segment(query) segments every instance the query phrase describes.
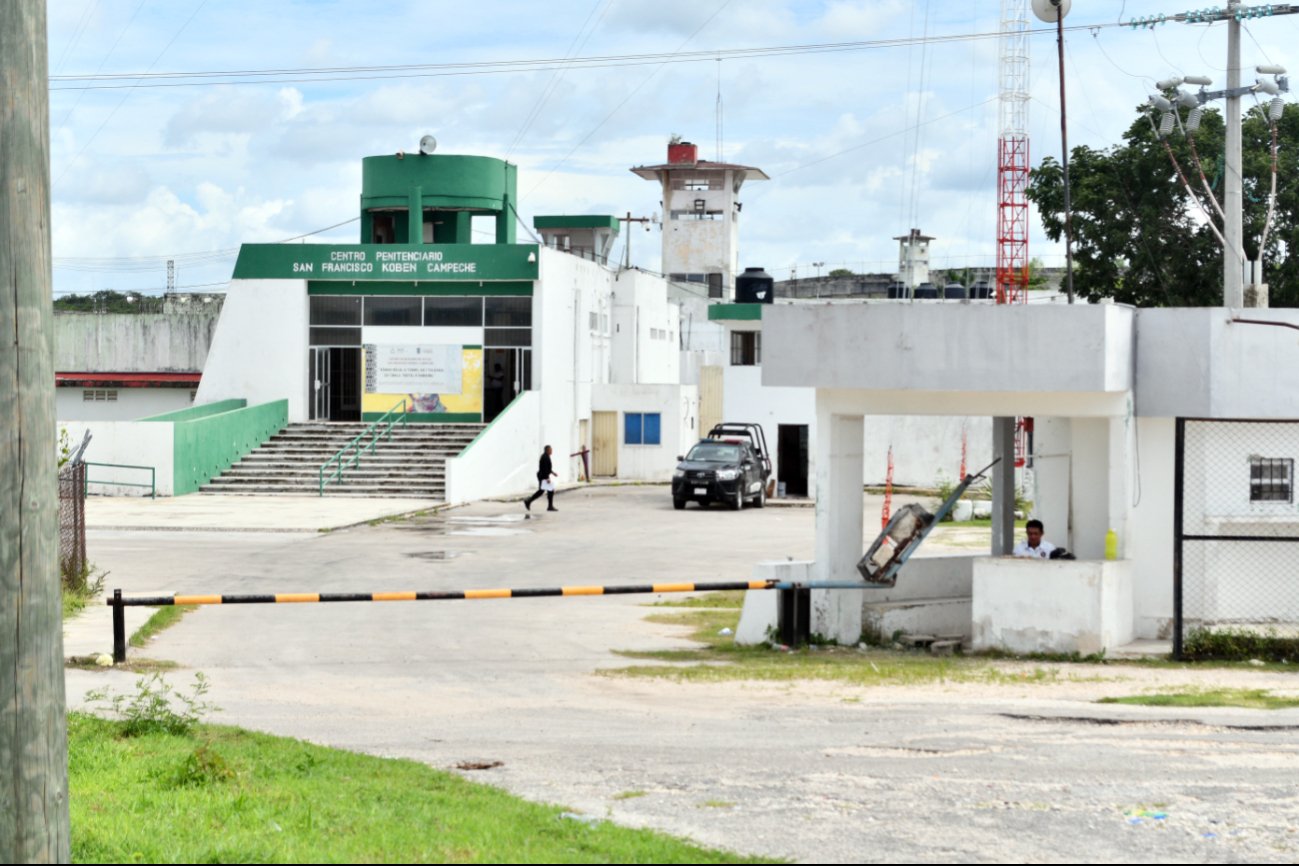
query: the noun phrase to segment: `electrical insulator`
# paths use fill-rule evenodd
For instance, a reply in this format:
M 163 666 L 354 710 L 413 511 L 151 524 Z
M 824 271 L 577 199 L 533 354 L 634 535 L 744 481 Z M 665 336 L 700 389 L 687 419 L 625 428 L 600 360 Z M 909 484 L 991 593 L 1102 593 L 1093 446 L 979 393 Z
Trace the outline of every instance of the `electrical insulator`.
M 1194 134 L 1200 126 L 1204 112 L 1203 107 L 1197 107 L 1189 112 L 1186 123 L 1186 129 L 1189 134 Z
M 1159 127 L 1159 138 L 1166 138 L 1172 133 L 1174 126 L 1174 117 L 1172 112 L 1167 112 L 1162 115 Z
M 1269 108 L 1269 118 L 1274 123 L 1279 121 L 1282 117 L 1285 107 L 1285 103 L 1284 99 L 1278 96 L 1271 101 Z

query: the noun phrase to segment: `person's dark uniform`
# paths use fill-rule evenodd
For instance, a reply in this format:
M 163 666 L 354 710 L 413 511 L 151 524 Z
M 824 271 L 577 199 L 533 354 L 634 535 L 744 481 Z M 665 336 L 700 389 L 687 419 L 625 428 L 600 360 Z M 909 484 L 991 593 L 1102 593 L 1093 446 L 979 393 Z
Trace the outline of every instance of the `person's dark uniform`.
M 547 512 L 557 512 L 553 504 L 554 490 L 545 490 L 543 486 L 553 475 L 553 467 L 549 452 L 551 446 L 547 446 L 540 458 L 537 474 L 539 488 L 532 496 L 523 500 L 523 504 L 530 511 L 532 503 L 541 497 L 543 493 L 547 496 L 548 504 Z

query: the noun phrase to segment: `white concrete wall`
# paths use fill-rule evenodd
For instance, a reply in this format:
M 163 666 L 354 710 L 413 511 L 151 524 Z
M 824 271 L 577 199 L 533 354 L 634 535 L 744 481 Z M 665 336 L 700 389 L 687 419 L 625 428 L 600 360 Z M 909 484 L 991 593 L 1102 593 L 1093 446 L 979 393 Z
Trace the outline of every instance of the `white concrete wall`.
M 214 310 L 171 314 L 128 314 L 56 313 L 54 320 L 54 365 L 57 372 L 194 372 L 203 370 L 216 327 L 220 304 Z
M 613 276 L 613 316 L 614 328 L 612 352 L 613 365 L 609 381 L 621 384 L 676 384 L 680 382 L 680 312 L 678 307 L 667 300 L 667 282 L 656 276 L 633 270 L 620 272 Z
M 1008 557 L 977 559 L 974 564 L 973 585 L 973 646 L 976 650 L 999 649 L 1017 653 L 1041 652 L 1093 654 L 1121 647 L 1133 639 L 1133 592 L 1131 563 L 1124 561 L 1047 561 Z
M 612 385 L 595 386 L 592 397 L 594 411 L 618 411 L 618 479 L 660 482 L 670 481 L 678 460 L 698 439 L 698 389 L 693 386 L 669 385 Z M 661 417 L 660 445 L 628 445 L 625 441 L 624 414 L 629 413 L 659 413 Z
M 1160 308 L 1140 310 L 1137 317 L 1137 413 L 1146 417 L 1247 418 L 1270 419 L 1299 418 L 1299 331 L 1284 327 L 1231 322 L 1234 317 L 1299 325 L 1299 309 Z
M 974 555 L 956 555 L 930 556 L 918 555 L 909 559 L 899 572 L 896 585 L 890 588 L 883 587 L 866 589 L 861 592 L 863 607 L 873 604 L 943 599 L 969 598 L 972 594 L 974 562 L 983 557 Z
M 80 444 L 87 429 L 92 433 L 92 439 L 83 457 L 86 462 L 154 467 L 157 496 L 173 495 L 174 425 L 164 422 L 106 421 L 77 421 L 59 424 L 60 430 L 66 430 L 74 448 Z M 88 467 L 89 477 L 92 482 L 104 479 L 143 484 L 149 483 L 149 473 L 138 470 L 121 470 L 98 467 Z M 120 487 L 91 483 L 88 490 L 91 495 L 149 496 L 148 488 Z
M 809 495 L 815 496 L 816 460 L 816 409 L 815 390 L 808 388 L 784 388 L 762 387 L 762 366 L 728 366 L 723 367 L 723 422 L 762 424 L 773 465 L 772 479 L 779 478 L 778 453 L 778 429 L 780 424 L 809 425 L 809 458 L 808 475 Z
M 446 460 L 446 502 L 457 504 L 498 496 L 523 495 L 535 490 L 537 485 L 536 472 L 543 445 L 541 432 L 542 396 L 539 391 L 527 391 L 519 395 L 501 415 L 460 455 Z M 564 461 L 557 447 L 553 458 L 557 470 L 563 476 Z
M 56 416 L 60 422 L 101 420 L 118 421 L 129 421 L 186 408 L 192 405 L 190 388 L 123 388 L 91 389 L 80 387 L 57 387 L 56 392 Z M 87 390 L 114 390 L 117 394 L 116 401 L 85 401 L 82 393 Z
M 967 437 L 967 471 L 976 471 L 991 461 L 991 419 L 984 417 L 912 416 L 867 416 L 864 420 L 864 451 L 865 483 L 883 485 L 887 476 L 888 451 L 892 445 L 894 460 L 894 484 L 931 487 L 941 480 L 954 482 L 960 472 L 962 433 Z M 725 366 L 724 371 L 724 417 L 726 421 L 758 423 L 762 425 L 772 453 L 773 477 L 779 477 L 779 425 L 807 425 L 809 429 L 809 488 L 817 470 L 815 390 L 811 388 L 771 387 L 762 385 L 762 366 Z
M 562 478 L 571 480 L 569 455 L 581 449 L 579 421 L 590 418 L 591 408 L 590 398 L 592 383 L 609 381 L 609 372 L 599 365 L 605 364 L 604 348 L 616 341 L 590 338 L 590 313 L 608 309 L 612 321 L 612 272 L 591 261 L 544 247 L 539 252 L 539 276 L 533 296 L 533 389 L 542 393 L 538 419 L 540 444 L 552 444 L 556 458 L 555 466 Z
M 772 386 L 815 387 L 831 391 L 845 413 L 875 415 L 913 415 L 1125 417 L 1132 383 L 1133 309 L 1114 305 L 997 307 L 977 304 L 777 304 L 763 312 L 763 382 Z
M 1139 487 L 1134 490 L 1134 501 L 1126 540 L 1126 555 L 1133 563 L 1133 582 L 1137 638 L 1166 639 L 1171 636 L 1173 613 L 1173 557 L 1175 458 L 1175 420 L 1162 418 L 1138 418 L 1138 459 L 1136 465 Z
M 309 380 L 308 337 L 309 309 L 306 282 L 299 280 L 234 280 L 230 284 L 199 389 L 196 403 L 244 398 L 252 405 L 283 399 L 288 399 L 288 417 L 290 422 L 306 421 L 309 415 L 308 394 Z
M 860 581 L 856 565 L 864 550 L 863 537 L 864 503 L 862 493 L 864 470 L 862 456 L 864 433 L 861 417 L 836 413 L 833 406 L 818 393 L 816 446 L 819 456 L 815 480 L 817 493 L 816 514 L 815 576 L 820 581 Z M 835 590 L 812 590 L 811 595 L 811 631 L 842 644 L 857 643 L 862 631 L 862 601 L 853 594 Z

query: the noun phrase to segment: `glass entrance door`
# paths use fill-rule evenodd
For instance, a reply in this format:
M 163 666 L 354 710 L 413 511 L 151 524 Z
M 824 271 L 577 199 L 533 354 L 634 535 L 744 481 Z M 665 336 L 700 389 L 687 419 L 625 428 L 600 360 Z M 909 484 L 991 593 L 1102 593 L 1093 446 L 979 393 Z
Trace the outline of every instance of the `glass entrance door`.
M 530 348 L 488 348 L 485 355 L 485 367 L 486 371 L 484 391 L 483 419 L 486 424 L 492 422 L 518 394 L 531 389 L 532 355 Z
M 309 367 L 311 420 L 330 420 L 330 386 L 331 380 L 330 349 L 316 346 L 310 350 Z

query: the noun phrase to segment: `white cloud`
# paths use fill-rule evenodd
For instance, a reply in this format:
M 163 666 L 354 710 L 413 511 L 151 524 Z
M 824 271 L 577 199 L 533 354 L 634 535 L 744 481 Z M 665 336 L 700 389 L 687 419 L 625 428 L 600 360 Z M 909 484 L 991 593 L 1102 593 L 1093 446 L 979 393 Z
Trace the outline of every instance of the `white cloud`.
M 810 260 L 893 267 L 895 236 L 910 227 L 909 191 L 915 162 L 919 226 L 937 236 L 935 260 L 989 263 L 995 255 L 996 137 L 996 39 L 902 47 L 691 63 L 483 75 L 183 88 L 52 92 L 55 254 L 152 256 L 285 238 L 356 215 L 362 156 L 414 148 L 422 133 L 436 134 L 443 152 L 508 156 L 520 165 L 520 214 L 601 212 L 649 214 L 658 208 L 659 189 L 627 171 L 634 165 L 661 161 L 667 135 L 681 132 L 713 158 L 718 72 L 724 105 L 725 158 L 760 166 L 773 178 L 745 188 L 741 260 L 777 270 Z M 67 73 L 177 70 L 249 69 L 534 59 L 563 57 L 592 7 L 605 13 L 582 50 L 586 56 L 673 51 L 720 7 L 687 50 L 893 39 L 923 32 L 923 6 L 901 0 L 690 0 L 561 4 L 511 0 L 457 7 L 426 0 L 395 0 L 387 6 L 323 0 L 209 2 L 182 32 L 195 4 L 146 4 L 128 28 L 138 0 L 68 0 L 50 5 L 50 61 Z M 1221 78 L 1222 30 L 1168 26 L 1156 32 L 1112 28 L 1068 34 L 1071 143 L 1103 147 L 1118 141 L 1153 78 L 1206 71 Z M 1031 127 L 1034 160 L 1060 152 L 1054 40 L 1033 35 Z M 930 4 L 929 34 L 985 33 L 997 28 L 997 4 L 936 0 Z M 1284 61 L 1284 46 L 1299 37 L 1299 19 L 1280 17 L 1254 22 L 1245 62 Z M 1076 5 L 1070 23 L 1109 25 L 1115 4 Z M 637 262 L 657 267 L 657 235 L 637 233 L 632 246 Z M 57 271 L 61 289 L 131 278 Z M 548 89 L 544 109 L 510 151 L 529 114 Z M 1031 254 L 1054 255 L 1035 224 Z M 921 92 L 925 94 L 918 141 L 910 131 Z M 351 240 L 354 224 L 327 235 Z M 195 277 L 220 279 L 220 266 Z

